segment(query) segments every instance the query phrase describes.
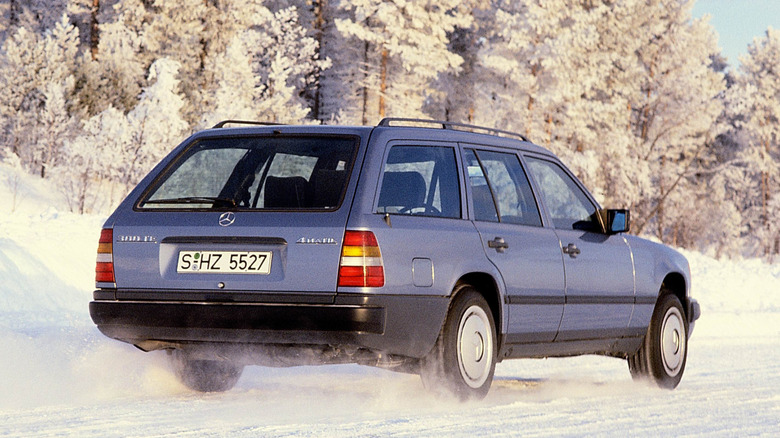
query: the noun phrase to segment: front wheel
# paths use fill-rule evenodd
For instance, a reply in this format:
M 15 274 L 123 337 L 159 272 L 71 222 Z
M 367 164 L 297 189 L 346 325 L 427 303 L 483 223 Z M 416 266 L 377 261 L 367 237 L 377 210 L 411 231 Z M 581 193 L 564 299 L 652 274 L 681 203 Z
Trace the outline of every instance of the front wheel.
M 662 388 L 673 389 L 679 384 L 684 371 L 687 357 L 688 323 L 681 304 L 678 298 L 670 293 L 661 297 L 653 313 L 650 326 L 640 349 L 636 354 L 628 358 L 629 369 L 635 380 L 649 379 Z
M 474 289 L 465 285 L 456 292 L 442 330 L 431 353 L 423 359 L 420 371 L 424 386 L 431 391 L 454 395 L 461 400 L 485 398 L 491 385 L 496 363 L 496 330 L 492 313 L 485 299 Z
M 237 382 L 241 375 L 244 367 L 224 360 L 214 360 L 192 359 L 187 353 L 180 350 L 173 350 L 169 356 L 169 360 L 174 372 L 182 383 L 190 389 L 201 392 L 223 392 L 231 389 Z

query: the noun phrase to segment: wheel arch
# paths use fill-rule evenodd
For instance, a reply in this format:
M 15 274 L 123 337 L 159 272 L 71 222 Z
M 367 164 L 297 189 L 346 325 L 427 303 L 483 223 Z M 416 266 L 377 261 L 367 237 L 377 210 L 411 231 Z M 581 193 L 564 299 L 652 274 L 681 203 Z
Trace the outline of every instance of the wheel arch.
M 500 340 L 504 325 L 503 316 L 503 308 L 501 304 L 501 296 L 498 285 L 494 277 L 487 273 L 481 272 L 473 272 L 464 275 L 457 280 L 455 287 L 456 291 L 461 285 L 470 285 L 480 293 L 485 299 L 490 307 L 496 328 L 497 335 Z
M 666 275 L 661 285 L 658 297 L 659 301 L 662 296 L 669 294 L 676 296 L 679 300 L 683 308 L 686 319 L 689 319 L 688 311 L 687 286 L 685 278 L 681 273 L 673 272 Z

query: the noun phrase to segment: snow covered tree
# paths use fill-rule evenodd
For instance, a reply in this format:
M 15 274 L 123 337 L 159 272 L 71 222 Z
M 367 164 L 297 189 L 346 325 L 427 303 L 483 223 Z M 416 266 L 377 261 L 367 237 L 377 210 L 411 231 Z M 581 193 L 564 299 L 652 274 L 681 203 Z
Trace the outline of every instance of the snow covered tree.
M 209 16 L 205 0 L 179 0 L 175 2 L 159 0 L 154 0 L 149 11 L 149 19 L 143 23 L 143 46 L 150 59 L 166 58 L 177 61 L 180 65 L 179 78 L 183 82 L 182 93 L 185 97 L 185 106 L 183 110 L 186 119 L 192 123 L 199 120 L 202 97 L 201 92 L 205 85 L 201 77 L 206 55 L 206 42 L 203 37 L 205 30 L 205 19 Z
M 640 219 L 636 225 L 639 232 L 652 220 L 659 240 L 671 241 L 666 236 L 683 223 L 688 224 L 691 213 L 684 207 L 692 205 L 688 193 L 695 192 L 696 181 L 695 174 L 699 161 L 707 152 L 707 148 L 724 129 L 716 123 L 723 110 L 723 101 L 717 98 L 725 88 L 724 76 L 710 68 L 710 57 L 718 52 L 715 36 L 706 20 L 691 20 L 692 2 L 685 0 L 670 0 L 654 9 L 656 18 L 647 25 L 652 39 L 639 50 L 639 60 L 644 72 L 640 99 L 632 103 L 632 125 L 637 141 L 635 153 L 636 160 L 647 163 L 650 178 L 642 188 L 640 202 L 635 203 Z
M 207 126 L 223 118 L 246 118 L 289 123 L 303 123 L 310 115 L 310 107 L 306 100 L 304 91 L 311 86 L 312 72 L 325 70 L 330 64 L 328 60 L 319 60 L 317 53 L 317 43 L 315 39 L 306 35 L 306 29 L 299 24 L 297 8 L 291 7 L 273 13 L 268 10 L 257 16 L 256 26 L 236 35 L 223 53 L 219 55 L 206 68 L 219 87 L 215 90 L 213 109 L 202 123 Z
M 69 14 L 68 5 L 71 0 L 10 0 L 8 6 L 8 23 L 11 34 L 21 27 L 23 27 L 35 33 L 43 34 L 46 31 L 53 28 L 60 19 L 63 14 Z
M 747 55 L 741 58 L 741 65 L 734 85 L 729 91 L 729 104 L 736 120 L 737 140 L 742 146 L 740 161 L 747 180 L 746 187 L 747 195 L 744 199 L 745 221 L 755 252 L 771 258 L 780 253 L 780 225 L 777 220 L 780 215 L 780 196 L 776 195 L 780 188 L 780 70 L 780 31 L 769 27 L 764 38 L 757 39 L 749 46 Z
M 322 71 L 330 66 L 330 60 L 319 60 L 317 41 L 313 38 L 306 35 L 306 29 L 299 25 L 297 8 L 291 7 L 267 16 L 267 21 L 259 26 L 258 30 L 249 34 L 256 51 L 253 55 L 253 69 L 258 78 L 261 91 L 257 104 L 261 120 L 272 120 L 290 122 L 301 122 L 310 114 L 310 108 L 305 100 L 304 91 L 310 88 L 315 77 L 312 73 L 316 71 Z
M 84 122 L 81 134 L 65 143 L 63 160 L 57 171 L 59 182 L 71 210 L 82 214 L 95 211 L 112 205 L 117 201 L 114 196 L 123 196 L 130 187 L 122 186 L 120 190 L 114 190 L 123 169 L 122 154 L 130 150 L 132 134 L 127 117 L 119 110 L 109 106 L 107 109 Z
M 72 124 L 72 117 L 77 117 L 78 106 L 74 91 L 75 85 L 74 73 L 78 68 L 78 30 L 70 24 L 67 16 L 63 15 L 58 23 L 42 37 L 23 28 L 19 28 L 15 34 L 5 42 L 0 67 L 0 116 L 2 120 L 4 143 L 20 158 L 27 169 L 45 176 L 46 169 L 57 162 L 63 140 Z
M 624 162 L 631 144 L 629 102 L 638 87 L 635 78 L 642 77 L 634 55 L 641 41 L 630 38 L 621 39 L 624 31 L 630 31 L 632 24 L 626 24 L 621 9 L 626 2 L 611 4 L 599 2 L 584 3 L 572 0 L 557 0 L 552 2 L 531 1 L 521 2 L 495 1 L 484 45 L 478 53 L 477 72 L 479 93 L 475 105 L 475 121 L 479 124 L 488 124 L 523 133 L 533 141 L 552 149 L 572 165 L 573 169 L 602 200 L 621 199 L 620 205 L 628 205 L 637 196 L 631 196 L 630 172 L 615 163 Z
M 722 75 L 709 68 L 710 56 L 716 52 L 714 33 L 705 20 L 692 21 L 690 13 L 692 2 L 685 0 L 665 0 L 659 3 L 640 0 L 582 2 L 571 0 L 494 2 L 493 26 L 479 55 L 480 88 L 486 91 L 476 103 L 475 120 L 481 124 L 495 125 L 526 134 L 533 141 L 548 146 L 565 159 L 605 205 L 630 206 L 634 209 L 636 230 L 640 232 L 652 221 L 661 240 L 685 217 L 681 209 L 664 208 L 666 201 L 688 206 L 682 199 L 674 199 L 696 184 L 693 171 L 707 145 L 719 132 L 715 121 L 722 111 L 722 104 L 717 98 L 724 88 Z M 668 220 L 666 212 L 680 213 Z
M 134 185 L 167 153 L 181 141 L 189 126 L 182 116 L 181 112 L 184 105 L 184 98 L 178 93 L 179 81 L 177 77 L 179 65 L 176 61 L 163 58 L 154 62 L 150 68 L 148 78 L 149 85 L 143 91 L 138 103 L 127 115 L 128 121 L 132 135 L 127 149 L 117 155 L 122 166 L 118 171 L 122 174 L 119 181 L 128 186 Z
M 208 71 L 213 78 L 217 86 L 212 99 L 211 111 L 203 115 L 201 126 L 210 126 L 221 120 L 231 119 L 236 120 L 253 120 L 259 117 L 253 103 L 260 93 L 252 66 L 248 34 L 244 33 L 235 36 L 224 52 L 215 57 Z
M 483 9 L 482 1 L 478 0 L 471 5 L 472 13 L 474 20 L 469 27 L 456 27 L 449 37 L 449 50 L 462 58 L 463 62 L 458 71 L 448 71 L 442 72 L 434 83 L 433 87 L 436 91 L 426 102 L 423 111 L 435 119 L 466 123 L 474 123 L 475 109 L 474 103 L 478 100 L 478 96 L 482 91 L 478 86 L 479 81 L 478 56 L 483 40 L 480 27 L 481 21 L 488 12 Z
M 401 114 L 407 117 L 424 117 L 423 108 L 426 99 L 432 92 L 431 85 L 441 72 L 458 69 L 463 59 L 448 49 L 448 35 L 458 27 L 467 28 L 473 17 L 461 8 L 461 2 L 457 0 L 433 1 L 426 0 L 404 1 L 361 0 L 341 5 L 351 18 L 334 20 L 340 33 L 353 38 L 363 47 L 360 61 L 365 72 L 359 87 L 362 91 L 362 123 L 391 114 Z
M 100 36 L 96 52 L 90 45 L 89 54 L 85 58 L 78 72 L 77 92 L 80 105 L 86 109 L 89 116 L 96 115 L 111 106 L 126 112 L 133 108 L 137 102 L 142 88 L 145 82 L 146 62 L 143 52 L 143 41 L 138 28 L 132 24 L 145 14 L 142 3 L 133 1 L 128 1 L 115 5 L 111 12 L 114 14 L 110 20 L 106 18 L 110 14 L 104 14 L 104 20 L 98 25 Z

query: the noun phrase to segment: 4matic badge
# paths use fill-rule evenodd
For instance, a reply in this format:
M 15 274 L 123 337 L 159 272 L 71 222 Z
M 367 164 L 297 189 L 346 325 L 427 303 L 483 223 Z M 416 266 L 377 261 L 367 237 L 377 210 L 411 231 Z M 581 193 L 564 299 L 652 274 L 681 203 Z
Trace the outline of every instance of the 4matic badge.
M 300 237 L 296 242 L 296 244 L 337 244 L 338 242 L 333 238 L 314 238 Z

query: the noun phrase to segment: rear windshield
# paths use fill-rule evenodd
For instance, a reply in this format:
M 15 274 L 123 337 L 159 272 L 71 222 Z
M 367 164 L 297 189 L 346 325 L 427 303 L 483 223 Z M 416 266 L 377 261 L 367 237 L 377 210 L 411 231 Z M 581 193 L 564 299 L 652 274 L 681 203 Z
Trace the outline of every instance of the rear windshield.
M 203 139 L 185 150 L 156 180 L 137 205 L 142 209 L 187 209 L 296 210 L 336 210 L 343 199 L 349 171 L 352 167 L 357 147 L 357 139 L 352 137 L 254 137 Z

